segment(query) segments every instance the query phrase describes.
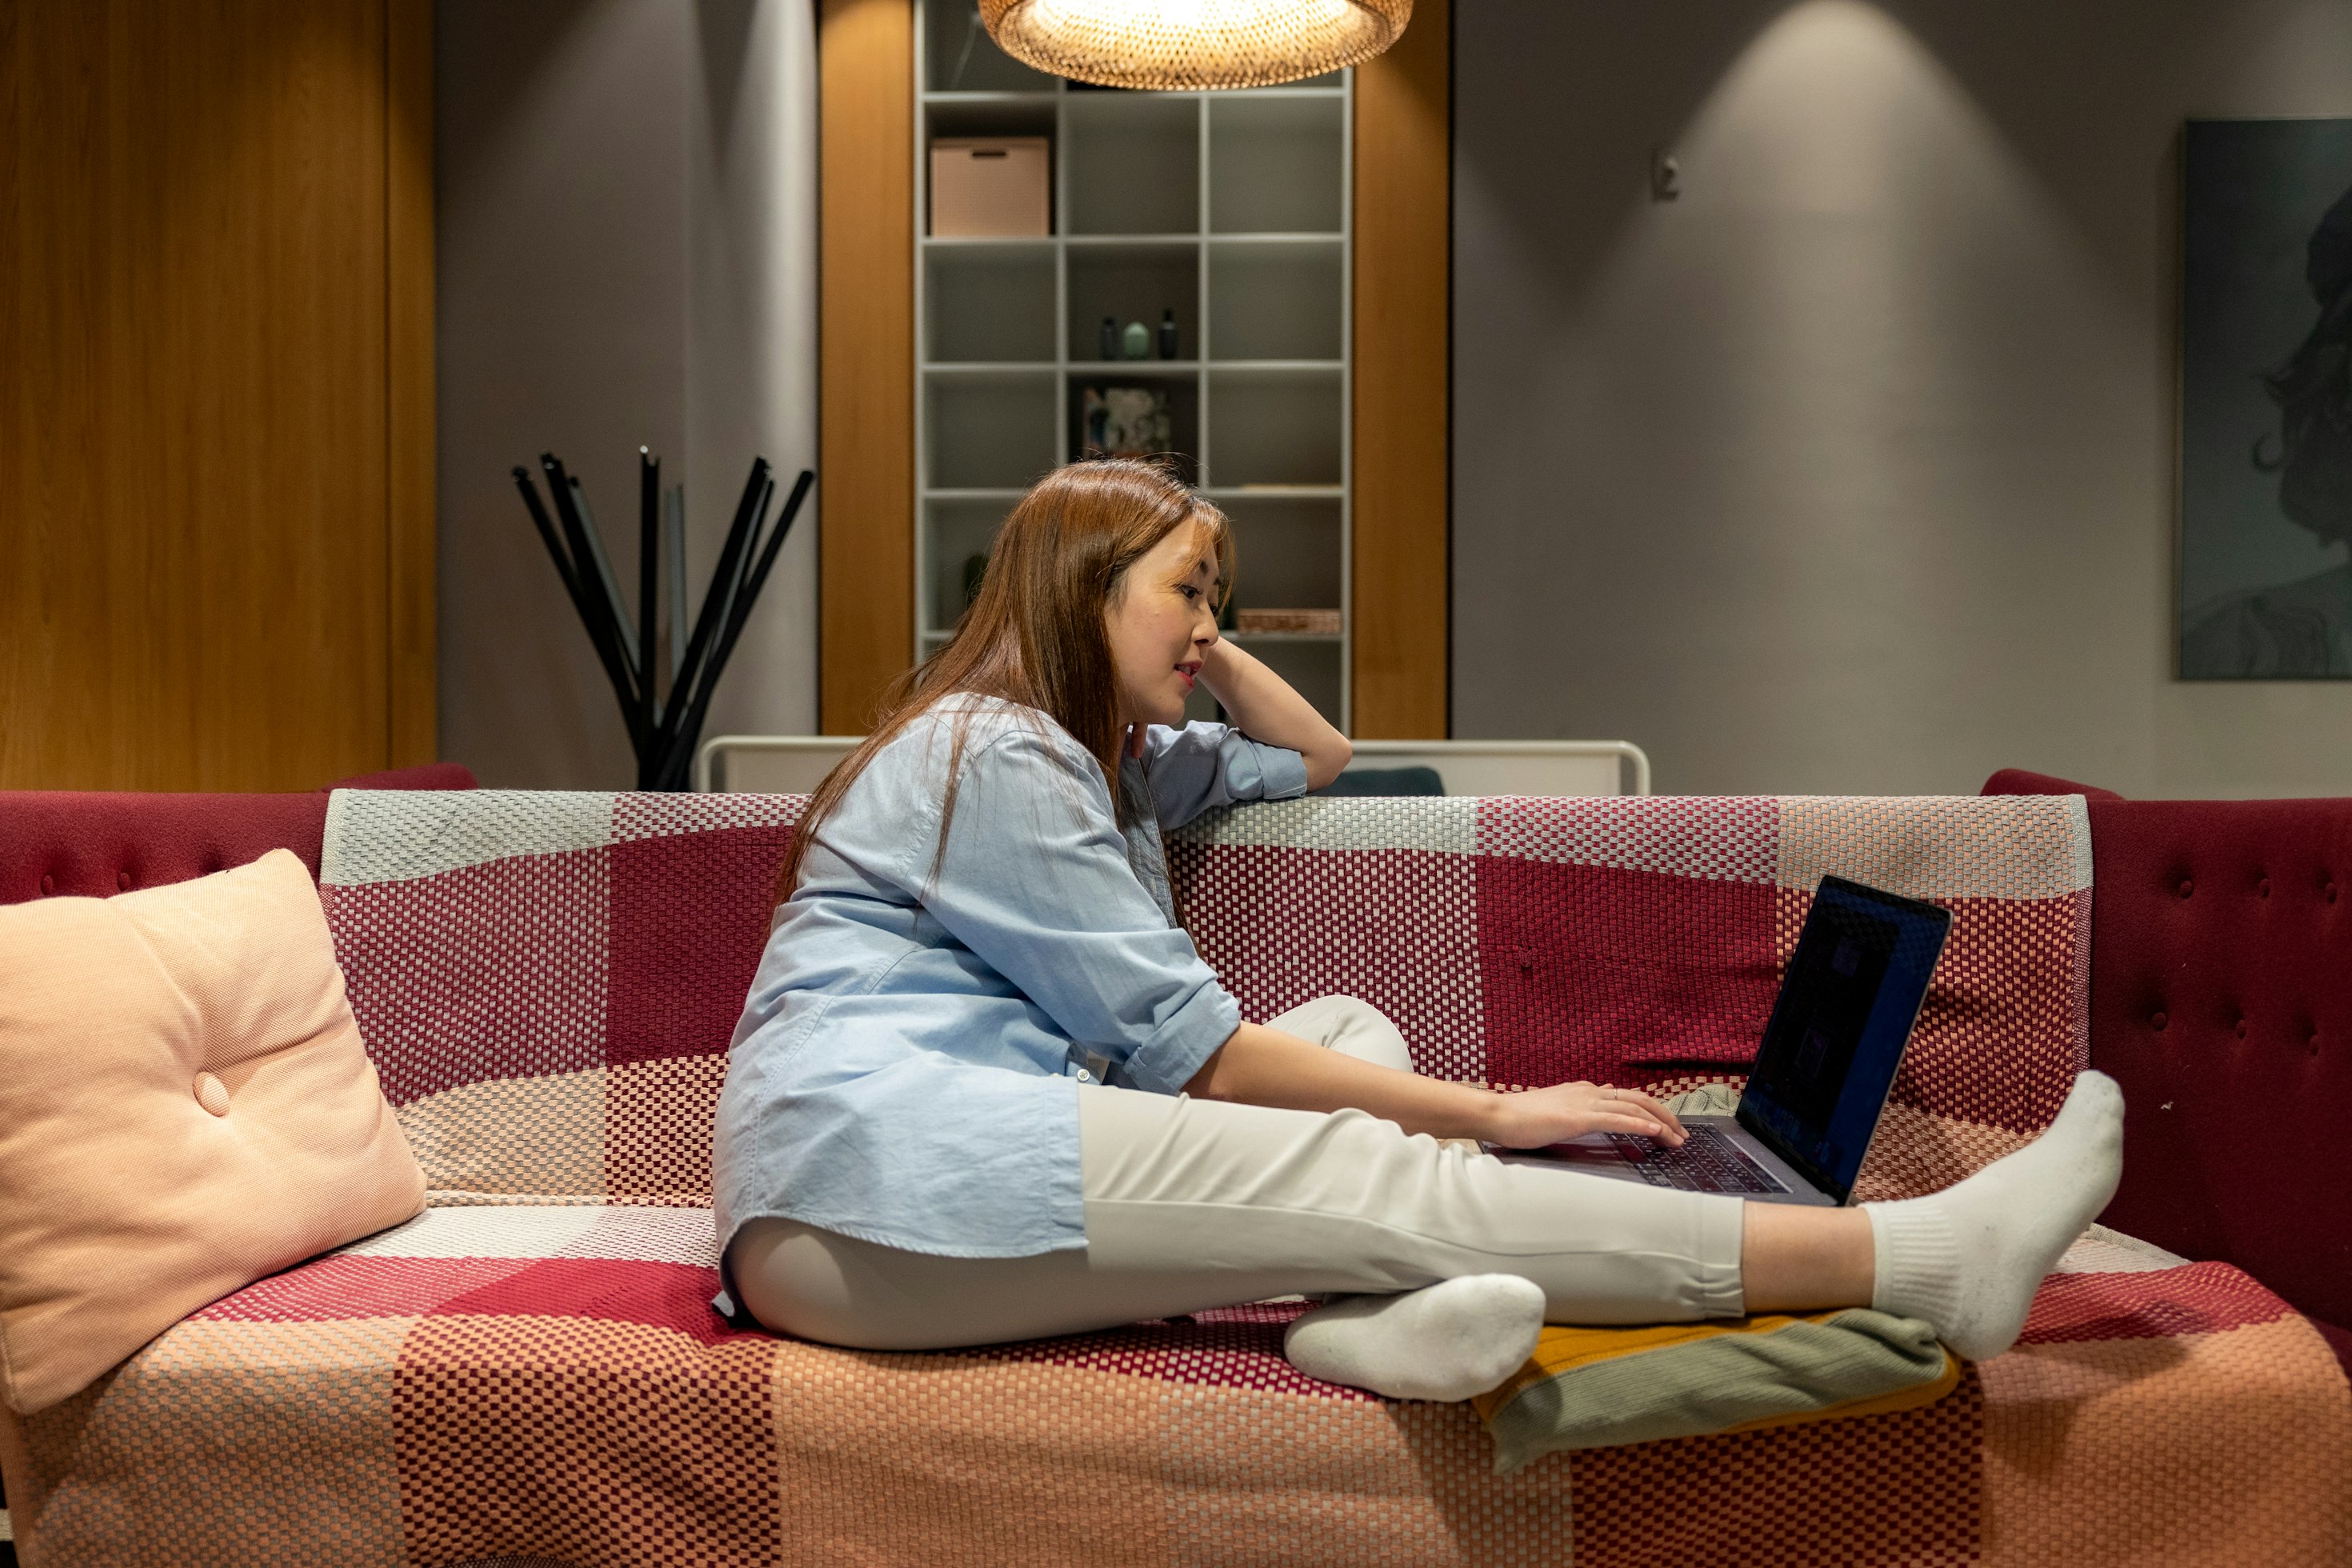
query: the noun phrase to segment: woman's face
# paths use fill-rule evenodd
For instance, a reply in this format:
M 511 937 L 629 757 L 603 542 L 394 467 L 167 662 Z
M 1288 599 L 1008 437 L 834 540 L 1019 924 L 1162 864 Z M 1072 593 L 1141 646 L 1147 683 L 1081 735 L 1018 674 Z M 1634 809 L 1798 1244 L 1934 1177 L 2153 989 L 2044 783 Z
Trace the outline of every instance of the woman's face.
M 1206 650 L 1218 640 L 1214 606 L 1218 584 L 1216 558 L 1202 528 L 1189 521 L 1174 529 L 1129 569 L 1114 589 L 1106 611 L 1106 624 L 1121 706 L 1121 727 L 1136 723 L 1180 725 Z

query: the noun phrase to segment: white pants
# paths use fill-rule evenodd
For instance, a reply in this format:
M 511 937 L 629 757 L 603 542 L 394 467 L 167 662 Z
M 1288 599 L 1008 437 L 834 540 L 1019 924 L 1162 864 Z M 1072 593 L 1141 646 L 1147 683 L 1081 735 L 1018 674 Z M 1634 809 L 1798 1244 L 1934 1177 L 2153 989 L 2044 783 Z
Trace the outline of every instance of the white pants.
M 1546 1291 L 1549 1321 L 1592 1324 L 1684 1321 L 1741 1314 L 1741 1202 L 1505 1163 L 1355 1110 L 1320 1113 L 1211 1102 L 1107 1087 L 1086 1087 L 1078 1090 L 1086 1248 L 1012 1258 L 964 1258 L 908 1252 L 778 1218 L 747 1220 L 730 1247 L 730 1265 L 741 1304 L 768 1327 L 831 1344 L 885 1350 L 929 1349 L 1047 1337 L 1291 1294 L 1401 1292 L 1465 1274 L 1507 1273 L 1526 1277 Z M 1268 1026 L 1384 1065 L 1410 1068 L 1402 1037 L 1379 1012 L 1349 997 L 1327 997 L 1270 1020 Z

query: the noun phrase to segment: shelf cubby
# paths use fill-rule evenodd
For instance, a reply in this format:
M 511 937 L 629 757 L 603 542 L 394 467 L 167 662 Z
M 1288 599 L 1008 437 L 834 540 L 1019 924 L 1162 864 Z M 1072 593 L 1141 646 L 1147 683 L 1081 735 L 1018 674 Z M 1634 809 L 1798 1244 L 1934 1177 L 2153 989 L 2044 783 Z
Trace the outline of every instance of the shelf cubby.
M 1243 607 L 1329 608 L 1342 605 L 1342 517 L 1339 496 L 1297 498 L 1277 492 L 1240 492 L 1227 495 L 1216 502 L 1231 520 L 1238 560 L 1235 604 Z
M 1220 96 L 1207 104 L 1210 176 L 1209 226 L 1213 233 L 1339 233 L 1345 181 L 1344 101 L 1336 94 L 1300 96 Z
M 1197 366 L 1168 365 L 1144 361 L 1113 365 L 1088 365 L 1072 370 L 1067 378 L 1066 449 L 1071 458 L 1087 455 L 1087 441 L 1082 424 L 1086 391 L 1119 386 L 1141 386 L 1166 393 L 1171 427 L 1171 447 L 1179 475 L 1188 485 L 1199 483 L 1200 399 Z
M 1037 71 L 999 50 L 982 28 L 975 5 L 929 4 L 922 6 L 921 40 L 925 60 L 921 79 L 926 97 L 987 92 L 1055 92 L 1060 79 Z
M 1034 362 L 1050 366 L 1056 361 L 1055 310 L 1055 253 L 1051 240 L 930 245 L 924 248 L 925 359 L 933 363 Z
M 922 514 L 931 542 L 928 590 L 919 626 L 925 632 L 950 631 L 966 608 L 964 568 L 974 556 L 986 557 L 1012 501 L 1008 499 L 946 499 L 936 497 L 926 500 Z
M 1344 473 L 1343 368 L 1333 365 L 1276 368 L 1213 365 L 1207 379 L 1213 480 L 1217 486 L 1244 489 L 1265 485 L 1340 485 Z
M 1239 637 L 1235 640 L 1328 716 L 1341 711 L 1344 697 L 1345 643 L 1341 637 L 1276 636 Z
M 1336 237 L 1328 240 L 1287 240 L 1278 243 L 1209 243 L 1212 357 L 1219 361 L 1340 361 L 1345 311 L 1344 247 Z
M 1129 322 L 1141 322 L 1150 338 L 1150 358 L 1158 359 L 1160 327 L 1163 311 L 1173 309 L 1177 324 L 1180 359 L 1194 359 L 1200 343 L 1201 254 L 1196 242 L 1158 240 L 1128 244 L 1072 247 L 1066 259 L 1067 331 L 1068 359 L 1079 363 L 1145 363 L 1115 353 L 1107 363 L 1100 350 L 1100 335 L 1103 320 L 1109 317 L 1118 336 Z
M 1200 102 L 1191 95 L 1107 93 L 1064 95 L 1065 193 L 1072 234 L 1165 236 L 1197 233 L 1200 216 Z
M 1062 460 L 1055 435 L 1058 374 L 1049 367 L 1042 372 L 997 369 L 926 376 L 924 414 L 929 439 L 926 479 L 940 489 L 1019 488 L 1029 485 Z

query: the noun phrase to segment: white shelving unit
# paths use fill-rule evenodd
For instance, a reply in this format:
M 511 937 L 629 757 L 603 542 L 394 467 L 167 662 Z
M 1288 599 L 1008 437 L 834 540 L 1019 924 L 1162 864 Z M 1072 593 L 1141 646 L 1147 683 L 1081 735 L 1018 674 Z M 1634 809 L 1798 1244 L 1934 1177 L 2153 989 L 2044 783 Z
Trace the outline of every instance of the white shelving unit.
M 1237 636 L 1343 728 L 1349 721 L 1349 470 L 1351 75 L 1242 92 L 1130 92 L 1092 89 L 1032 71 L 996 49 L 977 26 L 971 0 L 918 0 L 915 199 L 917 434 L 916 657 L 940 647 L 962 611 L 965 563 L 984 552 L 1008 508 L 1043 471 L 1081 455 L 1078 405 L 1087 386 L 1154 384 L 1169 391 L 1173 442 L 1195 482 L 1233 518 L 1240 556 L 1240 606 L 1339 609 L 1341 633 Z M 1045 135 L 1052 146 L 1054 232 L 1046 237 L 975 239 L 929 236 L 929 144 L 935 136 Z M 1104 359 L 1097 349 L 1102 318 L 1142 321 L 1155 340 L 1152 359 Z M 1159 325 L 1164 310 L 1176 313 L 1179 357 L 1156 358 Z

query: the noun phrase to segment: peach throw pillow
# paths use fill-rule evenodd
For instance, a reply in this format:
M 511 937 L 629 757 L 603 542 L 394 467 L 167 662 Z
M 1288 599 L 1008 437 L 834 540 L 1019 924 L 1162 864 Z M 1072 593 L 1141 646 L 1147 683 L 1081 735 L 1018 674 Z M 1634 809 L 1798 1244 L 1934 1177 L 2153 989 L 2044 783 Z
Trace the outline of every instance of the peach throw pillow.
M 17 1413 L 33 1414 L 75 1394 L 191 1311 L 268 1273 L 413 1216 L 422 1206 L 425 1182 L 364 1054 L 316 889 L 298 857 L 281 848 L 242 868 L 108 899 L 57 898 L 0 908 L 0 1391 Z

